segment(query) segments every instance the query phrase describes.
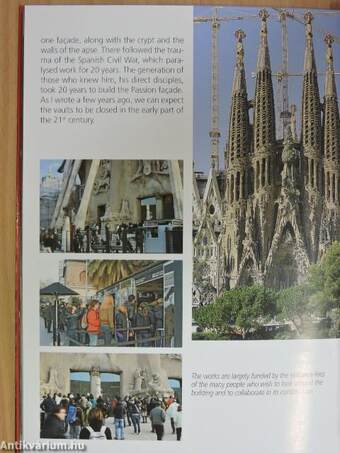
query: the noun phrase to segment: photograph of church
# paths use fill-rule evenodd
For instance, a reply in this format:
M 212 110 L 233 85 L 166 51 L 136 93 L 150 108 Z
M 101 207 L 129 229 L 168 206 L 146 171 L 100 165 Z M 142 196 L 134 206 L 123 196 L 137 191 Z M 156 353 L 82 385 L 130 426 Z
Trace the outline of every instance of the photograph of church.
M 195 38 L 196 52 L 194 93 L 197 97 L 195 115 L 193 194 L 193 332 L 196 339 L 253 339 L 331 337 L 340 337 L 340 271 L 331 271 L 340 264 L 340 126 L 338 99 L 340 59 L 336 59 L 340 39 L 337 35 L 338 12 L 332 12 L 274 9 L 197 7 L 195 11 Z
M 173 160 L 79 160 L 42 160 L 40 167 L 40 248 L 42 252 L 113 253 L 182 253 L 183 213 L 183 161 Z

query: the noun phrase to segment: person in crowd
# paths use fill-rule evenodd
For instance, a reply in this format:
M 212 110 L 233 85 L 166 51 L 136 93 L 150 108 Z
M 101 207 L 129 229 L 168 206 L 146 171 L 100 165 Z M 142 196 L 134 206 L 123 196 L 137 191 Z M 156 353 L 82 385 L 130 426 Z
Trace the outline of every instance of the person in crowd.
M 145 241 L 143 226 L 141 222 L 136 228 L 135 231 L 136 252 L 137 253 L 143 253 L 144 251 L 144 239 Z
M 66 411 L 65 407 L 59 405 L 55 406 L 51 413 L 47 417 L 44 423 L 41 433 L 41 438 L 56 439 L 65 439 L 65 425 Z
M 182 406 L 180 405 L 178 405 L 177 410 L 177 412 L 174 419 L 174 422 L 176 430 L 177 441 L 179 441 L 181 440 L 182 428 Z
M 126 304 L 128 317 L 132 325 L 134 325 L 135 321 L 135 317 L 137 309 L 137 303 L 135 295 L 131 294 L 128 296 L 128 300 L 124 303 Z
M 88 398 L 91 404 L 92 408 L 95 408 L 96 406 L 96 399 L 94 397 L 92 393 L 91 393 Z
M 60 405 L 62 400 L 62 395 L 59 391 L 59 393 L 56 393 L 54 398 L 57 405 Z
M 164 346 L 162 343 L 163 321 L 163 302 L 161 298 L 156 300 L 151 304 L 150 311 L 150 317 L 152 326 L 152 330 L 151 335 L 157 338 L 155 342 L 155 346 L 157 347 Z
M 44 316 L 46 320 L 46 325 L 47 331 L 48 333 L 52 333 L 52 329 L 51 331 L 52 326 L 52 322 L 54 315 L 53 305 L 49 303 L 48 303 L 45 308 L 44 311 Z
M 152 346 L 149 341 L 150 337 L 150 330 L 151 322 L 148 311 L 144 304 L 140 304 L 137 309 L 136 320 L 135 326 L 138 328 L 136 331 L 137 346 L 142 347 Z
M 131 415 L 131 404 L 129 396 L 126 396 L 122 401 L 122 403 L 124 407 L 126 410 L 126 418 L 129 426 L 133 425 L 132 424 Z M 126 425 L 127 424 L 123 425 L 126 426 Z
M 112 439 L 111 431 L 110 428 L 105 426 L 104 421 L 104 415 L 100 408 L 97 407 L 90 410 L 88 414 L 88 425 L 83 427 L 80 432 L 79 439 L 92 439 L 99 440 Z
M 155 407 L 151 410 L 150 414 L 150 418 L 153 426 L 155 430 L 157 436 L 157 440 L 162 440 L 164 435 L 164 424 L 166 420 L 166 414 L 164 410 L 161 406 L 161 402 L 157 400 Z
M 83 426 L 83 412 L 81 408 L 77 403 L 75 398 L 72 398 L 69 404 L 67 413 L 66 420 L 69 425 L 69 434 L 72 439 L 76 439 L 79 438 L 79 434 L 82 426 Z
M 167 409 L 167 414 L 170 418 L 172 430 L 172 432 L 174 435 L 176 431 L 175 426 L 175 419 L 177 411 L 177 409 L 179 405 L 176 400 L 177 399 L 173 399 L 173 400 Z
M 98 338 L 100 331 L 99 303 L 98 300 L 92 300 L 89 305 L 89 307 L 87 313 L 87 332 L 89 336 L 90 341 L 89 346 L 97 346 Z
M 141 412 L 139 402 L 133 399 L 130 402 L 130 410 L 132 422 L 134 429 L 134 433 L 138 435 L 142 434 L 141 433 L 140 421 L 141 417 Z
M 89 412 L 92 408 L 92 405 L 90 401 L 89 402 L 89 398 L 84 395 L 82 395 L 80 401 L 80 407 L 82 408 L 83 412 L 83 419 L 84 425 L 88 424 L 88 418 Z
M 152 410 L 157 406 L 157 402 L 156 399 L 152 398 L 151 397 L 148 403 L 148 415 L 150 419 L 151 425 L 151 432 L 153 433 L 155 432 L 155 428 L 153 424 L 153 422 L 150 416 Z
M 121 232 L 122 249 L 123 253 L 132 253 L 133 251 L 132 245 L 131 244 L 128 238 L 129 229 L 127 225 L 122 225 Z
M 140 422 L 144 423 L 142 424 L 147 423 L 148 410 L 147 409 L 148 407 L 147 400 L 145 397 L 142 401 L 141 406 L 141 413 L 142 421 Z
M 101 330 L 104 335 L 104 346 L 111 346 L 112 337 L 114 330 L 114 322 L 115 300 L 115 294 L 105 294 L 104 299 L 101 305 L 99 310 Z
M 44 400 L 43 398 L 43 400 L 40 406 L 40 407 L 46 415 L 52 413 L 56 405 L 56 403 L 55 401 L 49 393 Z
M 126 410 L 122 404 L 122 402 L 120 398 L 117 399 L 117 404 L 113 412 L 114 417 L 115 429 L 115 439 L 118 440 L 124 440 L 125 437 L 124 432 L 124 421 L 126 413 Z
M 79 319 L 81 315 L 81 310 L 74 305 L 71 305 L 68 309 L 68 313 L 65 318 L 65 320 L 67 328 L 67 334 L 69 338 L 69 346 L 76 346 L 77 344 L 77 340 L 79 324 Z
M 128 335 L 129 320 L 128 317 L 128 310 L 125 304 L 121 304 L 118 308 L 116 315 L 116 328 L 115 333 L 117 342 L 121 343 L 127 341 Z

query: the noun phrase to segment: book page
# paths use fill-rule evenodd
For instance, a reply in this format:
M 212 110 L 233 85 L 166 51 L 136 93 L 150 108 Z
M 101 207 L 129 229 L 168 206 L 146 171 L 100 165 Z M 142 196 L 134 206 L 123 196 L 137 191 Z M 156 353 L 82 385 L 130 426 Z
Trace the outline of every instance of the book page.
M 118 448 L 123 452 L 159 450 L 203 453 L 227 448 L 235 453 L 252 450 L 263 453 L 315 453 L 339 450 L 339 286 L 340 126 L 337 93 L 339 16 L 336 12 L 229 7 L 153 6 L 67 6 L 25 6 L 24 19 L 22 240 L 21 377 L 21 440 L 53 451 L 53 444 L 76 450 L 97 451 L 97 439 L 103 452 Z

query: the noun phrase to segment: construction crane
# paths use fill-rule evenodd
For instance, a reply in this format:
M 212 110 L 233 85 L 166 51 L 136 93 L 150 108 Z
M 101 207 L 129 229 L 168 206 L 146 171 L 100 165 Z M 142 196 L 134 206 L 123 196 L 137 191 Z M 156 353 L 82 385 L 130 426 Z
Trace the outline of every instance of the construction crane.
M 272 8 L 279 13 L 279 18 L 281 25 L 282 55 L 282 59 L 281 70 L 271 75 L 276 76 L 279 86 L 279 92 L 281 100 L 280 112 L 282 137 L 285 138 L 287 127 L 290 123 L 290 119 L 292 114 L 289 110 L 289 99 L 288 78 L 292 76 L 303 76 L 303 73 L 289 73 L 288 56 L 288 39 L 287 18 L 292 19 L 304 25 L 305 27 L 305 23 L 304 19 L 300 19 L 295 13 L 279 8 Z M 322 34 L 325 35 L 329 32 L 319 28 L 313 27 L 313 29 Z M 340 38 L 332 34 L 335 42 L 340 43 Z M 328 12 L 324 14 L 330 15 L 337 14 L 336 12 Z M 295 113 L 296 107 L 292 105 L 294 111 Z M 336 76 L 340 74 L 336 72 Z M 323 75 L 325 73 L 317 73 Z M 316 14 L 323 14 L 321 12 Z
M 288 41 L 287 18 L 287 11 L 281 10 L 279 17 L 281 25 L 282 54 L 281 74 L 278 77 L 279 89 L 281 96 L 281 110 L 280 114 L 282 131 L 282 137 L 285 138 L 287 127 L 290 123 L 291 113 L 289 110 L 289 101 L 288 78 Z
M 211 125 L 209 133 L 211 144 L 211 165 L 217 173 L 219 170 L 219 142 L 221 134 L 219 127 L 219 95 L 218 78 L 219 74 L 218 67 L 218 32 L 221 23 L 234 20 L 241 20 L 258 17 L 256 14 L 239 16 L 218 16 L 218 8 L 214 8 L 213 14 L 210 16 L 200 16 L 194 17 L 194 23 L 211 23 Z

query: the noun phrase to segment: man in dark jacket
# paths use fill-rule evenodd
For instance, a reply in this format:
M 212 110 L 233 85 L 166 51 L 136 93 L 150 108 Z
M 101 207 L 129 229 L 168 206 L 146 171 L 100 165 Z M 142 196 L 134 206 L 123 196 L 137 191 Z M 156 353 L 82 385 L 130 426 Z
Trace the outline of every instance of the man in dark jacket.
M 151 410 L 150 414 L 150 418 L 153 426 L 156 432 L 157 438 L 157 440 L 162 440 L 162 439 L 164 435 L 164 424 L 166 419 L 166 415 L 165 411 L 161 408 L 161 404 L 158 400 L 155 407 Z
M 42 402 L 40 406 L 40 408 L 47 414 L 51 414 L 54 409 L 56 405 L 56 403 L 54 399 L 52 398 L 50 394 L 47 395 L 47 396 Z
M 126 410 L 122 404 L 122 403 L 120 398 L 117 399 L 117 404 L 113 412 L 115 425 L 115 439 L 118 440 L 124 440 L 124 421 L 126 413 Z
M 41 438 L 56 439 L 65 439 L 65 423 L 66 411 L 65 407 L 59 405 L 54 407 L 53 411 L 47 417 L 44 423 L 43 428 L 41 434 Z

